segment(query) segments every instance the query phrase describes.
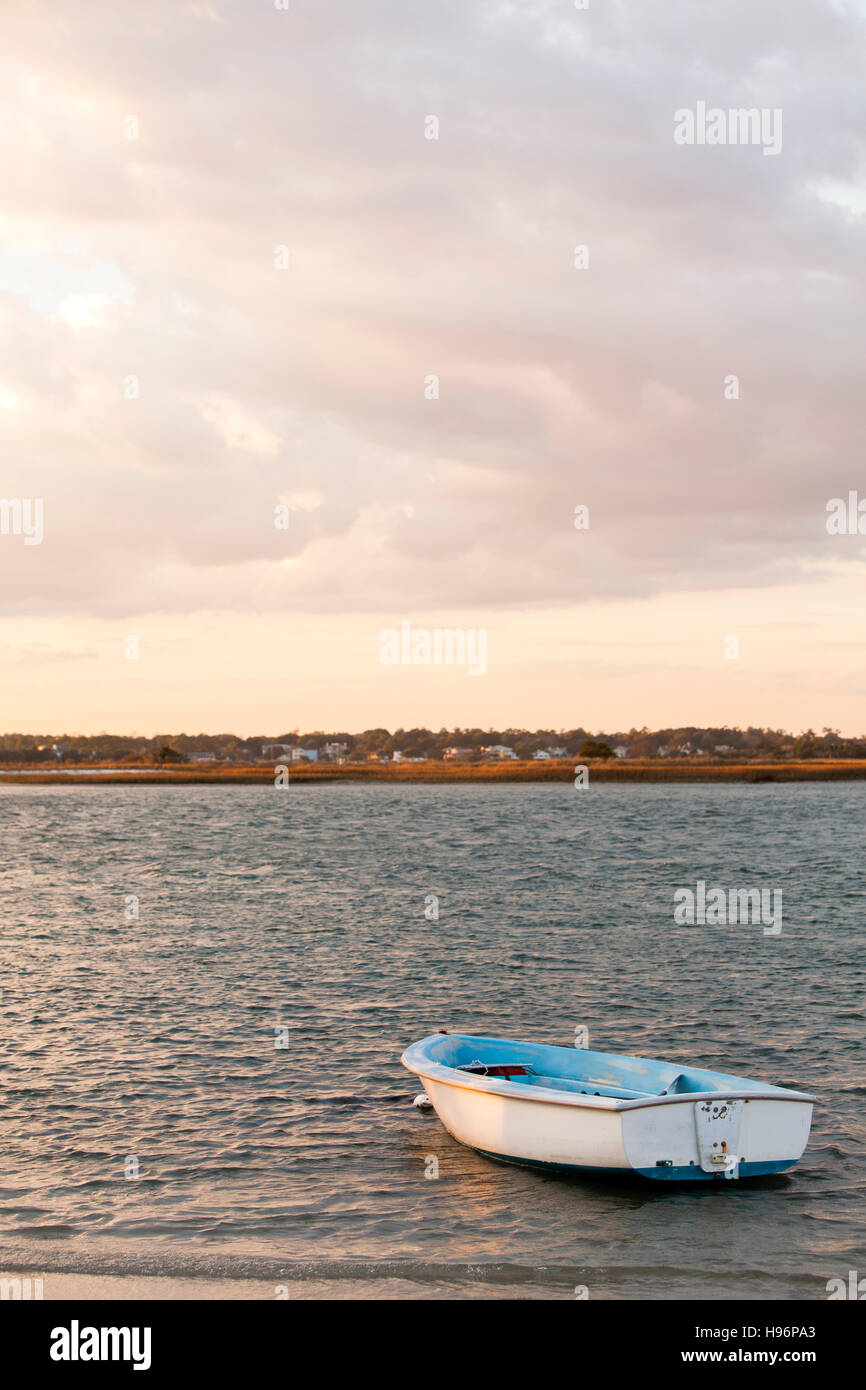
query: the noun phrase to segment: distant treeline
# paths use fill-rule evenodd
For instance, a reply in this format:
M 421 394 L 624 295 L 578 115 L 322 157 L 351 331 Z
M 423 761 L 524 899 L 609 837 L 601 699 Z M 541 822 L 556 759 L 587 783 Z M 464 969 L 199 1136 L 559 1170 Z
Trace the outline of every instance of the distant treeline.
M 346 731 L 325 731 L 265 733 L 243 738 L 233 734 L 159 734 L 149 739 L 138 735 L 0 734 L 0 763 L 102 763 L 127 764 L 184 761 L 198 754 L 213 754 L 218 760 L 239 763 L 261 760 L 263 746 L 284 744 L 322 751 L 325 745 L 345 745 L 345 759 L 358 762 L 399 752 L 405 757 L 441 759 L 446 749 L 455 747 L 481 757 L 481 748 L 495 746 L 511 748 L 520 759 L 531 759 L 538 752 L 576 758 L 588 740 L 596 740 L 630 758 L 686 758 L 708 756 L 716 760 L 842 758 L 866 758 L 866 734 L 844 738 L 837 729 L 809 730 L 796 734 L 770 728 L 692 727 L 591 732 L 585 729 L 499 729 L 457 728 L 434 731 L 423 728 L 389 730 L 380 727 L 353 734 Z

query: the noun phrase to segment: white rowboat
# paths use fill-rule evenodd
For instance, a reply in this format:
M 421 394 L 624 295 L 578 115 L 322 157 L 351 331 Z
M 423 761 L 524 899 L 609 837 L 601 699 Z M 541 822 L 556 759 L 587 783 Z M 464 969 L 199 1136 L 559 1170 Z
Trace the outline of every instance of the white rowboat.
M 549 1168 L 636 1174 L 656 1180 L 705 1180 L 759 1176 L 781 1172 L 798 1161 L 808 1142 L 814 1096 L 748 1079 L 657 1060 L 494 1038 L 439 1032 L 412 1045 L 402 1056 L 403 1065 L 423 1079 L 425 1091 L 443 1124 L 456 1139 L 491 1158 Z

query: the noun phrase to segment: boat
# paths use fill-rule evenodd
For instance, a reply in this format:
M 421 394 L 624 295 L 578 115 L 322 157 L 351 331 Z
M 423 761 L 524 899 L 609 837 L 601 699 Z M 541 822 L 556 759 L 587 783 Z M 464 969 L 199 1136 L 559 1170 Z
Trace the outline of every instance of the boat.
M 748 1178 L 783 1172 L 799 1161 L 808 1141 L 815 1096 L 745 1078 L 654 1059 L 441 1031 L 411 1045 L 402 1056 L 403 1065 L 423 1080 L 426 1096 L 452 1137 L 489 1158 L 546 1169 L 636 1175 L 653 1180 L 684 1181 Z

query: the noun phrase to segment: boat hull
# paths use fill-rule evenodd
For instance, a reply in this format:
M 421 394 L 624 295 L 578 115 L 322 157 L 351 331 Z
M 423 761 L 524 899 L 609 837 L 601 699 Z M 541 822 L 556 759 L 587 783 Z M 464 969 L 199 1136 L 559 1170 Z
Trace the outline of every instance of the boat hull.
M 426 1066 L 417 1045 L 404 1056 L 404 1063 L 420 1076 L 439 1119 L 456 1140 L 492 1159 L 551 1170 L 634 1175 L 657 1181 L 712 1181 L 727 1177 L 746 1178 L 781 1172 L 795 1164 L 805 1150 L 811 1124 L 812 1097 L 771 1087 L 744 1092 L 734 1086 L 703 1092 L 623 1100 L 599 1095 L 558 1094 L 511 1079 L 469 1075 L 433 1060 Z M 743 1082 L 743 1086 L 759 1088 L 759 1083 Z

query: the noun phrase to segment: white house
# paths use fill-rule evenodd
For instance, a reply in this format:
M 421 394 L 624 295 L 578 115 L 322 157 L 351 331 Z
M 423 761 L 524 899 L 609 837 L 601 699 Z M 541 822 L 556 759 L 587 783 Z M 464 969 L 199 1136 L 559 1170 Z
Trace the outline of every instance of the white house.
M 280 743 L 275 743 L 262 746 L 261 754 L 263 758 L 275 755 L 281 756 L 285 755 L 290 756 L 292 752 L 292 745 Z
M 513 748 L 505 745 L 493 745 L 482 747 L 481 752 L 486 755 L 496 757 L 502 760 L 517 760 L 517 754 Z
M 617 758 L 627 758 L 628 750 L 624 745 L 618 745 L 613 749 L 614 753 Z

